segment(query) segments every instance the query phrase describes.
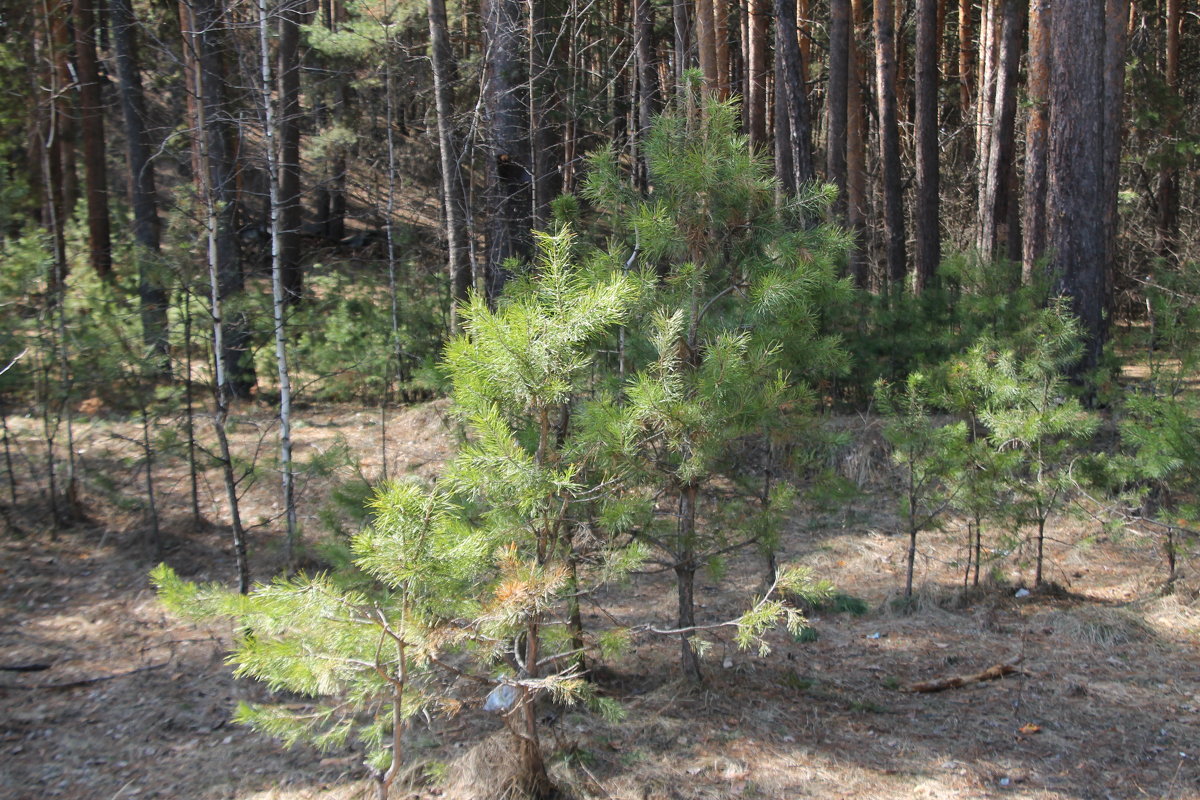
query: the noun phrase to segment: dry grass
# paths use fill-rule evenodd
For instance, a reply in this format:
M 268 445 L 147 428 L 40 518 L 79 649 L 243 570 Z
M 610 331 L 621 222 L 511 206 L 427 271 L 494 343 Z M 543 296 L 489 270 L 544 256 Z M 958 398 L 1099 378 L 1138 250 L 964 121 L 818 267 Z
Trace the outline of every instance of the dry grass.
M 770 656 L 741 653 L 717 638 L 701 689 L 674 681 L 677 641 L 637 637 L 626 654 L 597 671 L 600 689 L 621 700 L 627 718 L 607 724 L 579 710 L 559 710 L 544 731 L 553 777 L 568 795 L 585 800 L 721 800 L 728 798 L 958 799 L 1015 797 L 1043 800 L 1144 797 L 1189 800 L 1200 797 L 1200 617 L 1194 578 L 1185 577 L 1170 596 L 1161 595 L 1163 567 L 1152 542 L 1098 537 L 1095 527 L 1067 520 L 1051 530 L 1051 576 L 1064 590 L 1017 599 L 1013 592 L 1031 573 L 1016 556 L 995 561 L 998 580 L 963 592 L 960 566 L 966 535 L 956 526 L 920 537 L 916 602 L 904 610 L 892 604 L 903 578 L 904 537 L 894 535 L 890 502 L 876 491 L 890 479 L 875 444 L 847 448 L 847 459 L 869 495 L 834 513 L 798 512 L 785 538 L 782 560 L 807 564 L 870 607 L 864 616 L 819 609 L 812 614 L 818 640 L 807 644 L 774 634 Z M 265 698 L 262 688 L 232 679 L 222 661 L 228 631 L 185 626 L 161 613 L 148 588 L 137 542 L 142 518 L 91 493 L 90 521 L 49 542 L 31 485 L 17 516 L 26 536 L 0 539 L 0 665 L 45 662 L 53 666 L 39 673 L 0 672 L 0 798 L 184 798 L 202 800 L 349 800 L 374 796 L 353 753 L 293 751 L 225 722 L 235 700 Z M 412 732 L 413 783 L 392 796 L 496 798 L 504 785 L 511 756 L 498 719 L 472 710 Z M 338 474 L 310 482 L 301 512 L 311 534 L 328 484 L 356 473 L 378 476 L 382 463 L 377 409 L 310 409 L 297 435 L 311 452 L 345 441 L 357 457 Z M 394 414 L 388 422 L 388 472 L 435 475 L 452 448 L 440 404 Z M 585 609 L 588 627 L 670 620 L 675 599 L 664 575 L 639 575 Z M 227 580 L 233 573 L 225 532 L 214 526 L 195 531 L 173 510 L 165 524 L 170 561 L 193 576 Z M 701 622 L 737 613 L 758 585 L 762 563 L 750 555 L 734 560 L 721 586 L 702 579 L 697 589 Z M 934 695 L 904 694 L 898 688 L 917 681 L 975 672 L 1020 654 L 1025 674 Z M 119 454 L 101 419 L 87 430 L 89 457 L 119 471 Z M 272 516 L 274 482 L 264 482 L 246 499 L 251 519 Z M 184 495 L 178 466 L 164 465 L 160 481 L 173 509 Z M 259 532 L 254 540 L 256 575 L 267 576 L 272 568 L 272 539 Z M 216 475 L 207 476 L 206 513 L 218 520 L 223 512 Z M 239 426 L 240 445 L 250 445 L 261 427 Z M 45 688 L 98 676 L 105 680 L 73 687 Z M 441 786 L 425 777 L 446 773 Z

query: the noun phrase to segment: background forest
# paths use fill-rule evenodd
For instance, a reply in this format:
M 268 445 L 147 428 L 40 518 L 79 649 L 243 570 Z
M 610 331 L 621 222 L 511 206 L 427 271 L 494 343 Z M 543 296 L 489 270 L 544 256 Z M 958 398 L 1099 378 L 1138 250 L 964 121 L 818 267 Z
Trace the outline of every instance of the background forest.
M 1010 706 L 1016 745 L 920 753 L 953 775 L 938 797 L 1004 790 L 1057 799 L 1131 781 L 1167 798 L 1200 791 L 1196 734 L 1198 590 L 1190 571 L 1200 529 L 1200 96 L 1200 9 L 1181 0 L 761 0 L 412 2 L 0 0 L 0 420 L 3 424 L 4 589 L 0 693 L 20 699 L 1 731 L 15 797 L 136 787 L 143 796 L 251 796 L 245 776 L 218 786 L 195 776 L 154 788 L 122 758 L 66 771 L 32 741 L 60 736 L 69 703 L 102 704 L 101 687 L 226 651 L 239 682 L 218 664 L 175 672 L 155 694 L 179 705 L 143 753 L 151 761 L 216 731 L 238 703 L 235 718 L 311 755 L 256 750 L 314 784 L 367 776 L 358 791 L 476 796 L 776 796 L 804 773 L 818 795 L 916 796 L 892 766 L 865 780 L 795 760 L 796 737 L 887 737 L 890 700 L 1003 679 L 1053 687 L 971 705 L 976 729 Z M 62 616 L 81 597 L 109 599 L 112 576 L 122 585 L 118 616 L 139 630 L 97 678 L 97 653 L 67 659 Z M 909 702 L 904 711 L 929 740 L 958 740 L 964 710 Z M 768 709 L 744 718 L 780 691 L 829 714 L 796 735 Z M 797 659 L 881 673 L 839 682 L 796 667 Z M 1140 760 L 1113 762 L 1118 728 L 1149 737 Z M 754 737 L 767 731 L 792 761 L 768 767 Z M 1088 689 L 1102 673 L 1107 686 L 1160 688 L 1153 700 Z M 213 721 L 191 709 L 213 684 L 226 687 Z M 108 705 L 143 718 L 135 686 Z M 130 723 L 93 711 L 124 748 Z M 136 600 L 152 568 L 155 618 Z M 1053 771 L 1065 752 L 1079 758 L 1078 778 Z M 656 783 L 693 755 L 704 765 Z

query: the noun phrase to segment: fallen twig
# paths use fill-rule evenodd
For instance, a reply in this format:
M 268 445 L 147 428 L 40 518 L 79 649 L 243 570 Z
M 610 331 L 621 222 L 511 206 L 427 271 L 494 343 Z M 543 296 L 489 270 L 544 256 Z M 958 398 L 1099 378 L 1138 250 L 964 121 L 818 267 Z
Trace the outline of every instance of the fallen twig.
M 31 664 L 8 665 L 0 665 L 0 671 L 23 672 L 31 672 L 42 671 L 50 668 L 53 665 L 49 663 L 29 663 Z
M 1022 656 L 1017 656 L 1009 661 L 994 665 L 980 672 L 968 675 L 943 678 L 915 683 L 901 689 L 906 692 L 921 693 L 927 693 L 938 692 L 954 688 L 958 688 L 986 681 L 999 679 L 1006 675 L 1023 672 L 1015 666 L 1022 661 Z

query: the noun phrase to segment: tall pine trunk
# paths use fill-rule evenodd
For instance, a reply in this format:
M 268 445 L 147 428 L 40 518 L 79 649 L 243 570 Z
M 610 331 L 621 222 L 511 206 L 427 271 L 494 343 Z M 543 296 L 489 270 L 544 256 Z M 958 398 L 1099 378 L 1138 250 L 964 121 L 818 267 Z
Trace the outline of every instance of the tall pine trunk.
M 1033 280 L 1037 263 L 1045 253 L 1047 221 L 1046 213 L 1048 132 L 1049 128 L 1049 100 L 1051 65 L 1051 0 L 1030 0 L 1029 19 L 1029 43 L 1027 93 L 1029 110 L 1026 128 L 1025 171 L 1023 221 L 1024 232 L 1022 262 L 1023 279 L 1027 284 Z
M 108 207 L 108 191 L 103 104 L 96 48 L 96 36 L 97 22 L 92 0 L 74 0 L 75 60 L 78 84 L 80 125 L 83 141 L 89 258 L 92 267 L 101 278 L 108 278 L 112 270 L 111 228 Z
M 827 96 L 828 115 L 826 157 L 826 179 L 837 187 L 838 195 L 834 207 L 834 220 L 840 223 L 846 216 L 846 161 L 847 99 L 849 87 L 849 68 L 851 40 L 850 10 L 850 0 L 830 0 L 829 53 Z
M 1023 27 L 1023 9 L 1020 0 L 995 0 L 1000 19 L 991 23 L 998 28 L 998 51 L 993 61 L 991 103 L 991 109 L 984 115 L 990 124 L 990 128 L 981 128 L 979 134 L 982 171 L 979 176 L 976 247 L 986 256 L 996 255 L 1003 237 L 1008 247 L 1007 256 L 1015 258 L 1019 250 L 1013 246 L 1013 232 L 1006 230 L 1011 196 L 1010 178 L 1013 164 L 1018 71 Z
M 139 295 L 143 342 L 147 350 L 155 354 L 162 374 L 169 370 L 168 352 L 169 348 L 167 306 L 167 293 L 156 273 L 156 262 L 160 252 L 160 234 L 154 165 L 151 156 L 152 149 L 146 126 L 146 107 L 139 63 L 135 18 L 131 0 L 110 0 L 111 24 L 126 142 L 131 205 L 133 213 L 133 236 L 139 247 L 137 254 Z
M 797 20 L 794 0 L 775 0 L 776 28 L 777 95 L 781 102 L 777 104 L 776 126 L 785 127 L 788 134 L 785 142 L 789 155 L 787 162 L 790 166 L 789 175 L 779 175 L 787 190 L 794 192 L 815 178 L 811 146 L 811 121 L 805 77 L 805 69 L 797 37 Z
M 1050 268 L 1056 293 L 1068 297 L 1085 333 L 1085 353 L 1077 369 L 1084 372 L 1098 363 L 1105 336 L 1106 265 L 1103 129 L 1105 32 L 1104 6 L 1091 0 L 1058 0 L 1054 3 L 1051 22 L 1052 64 L 1050 120 L 1048 138 L 1047 249 L 1051 254 Z
M 1157 178 L 1156 195 L 1157 213 L 1156 217 L 1157 253 L 1161 258 L 1168 259 L 1174 256 L 1179 224 L 1179 169 L 1178 158 L 1174 153 L 1163 152 Z M 1180 103 L 1180 52 L 1181 0 L 1166 0 L 1166 24 L 1164 50 L 1164 72 L 1163 77 L 1171 99 L 1176 104 Z M 1163 149 L 1174 142 L 1179 122 L 1179 111 L 1172 107 L 1164 119 Z
M 281 0 L 278 9 L 278 80 L 279 102 L 278 125 L 278 152 L 279 256 L 285 303 L 289 305 L 300 301 L 303 295 L 303 277 L 300 248 L 300 235 L 302 222 L 300 144 L 302 112 L 300 100 L 300 63 L 299 52 L 300 26 L 303 21 L 302 0 Z
M 939 192 L 938 93 L 937 0 L 917 0 L 917 14 L 915 84 L 916 193 L 915 224 L 916 243 L 914 292 L 920 293 L 933 280 L 940 258 Z
M 898 120 L 897 116 L 895 38 L 892 0 L 876 0 L 874 7 L 874 26 L 876 38 L 876 88 L 878 104 L 878 136 L 881 170 L 886 263 L 888 280 L 894 290 L 903 286 L 906 274 L 905 237 Z
M 867 217 L 868 207 L 867 193 L 866 144 L 867 116 L 863 97 L 864 67 L 863 49 L 859 44 L 860 30 L 864 39 L 867 20 L 863 0 L 852 0 L 851 9 L 853 34 L 849 52 L 846 139 L 846 172 L 847 224 L 856 236 L 856 245 L 850 253 L 850 272 L 856 286 L 865 290 L 869 286 Z
M 222 312 L 228 287 L 229 249 L 232 244 L 231 218 L 223 203 L 231 207 L 232 186 L 225 161 L 228 151 L 223 126 L 215 115 L 223 112 L 220 100 L 223 88 L 215 44 L 211 37 L 216 36 L 220 10 L 212 0 L 200 0 L 189 7 L 181 5 L 185 34 L 185 43 L 197 56 L 191 75 L 195 82 L 191 89 L 195 97 L 195 127 L 193 141 L 199 194 L 203 203 L 206 239 L 206 259 L 209 281 L 209 311 L 212 322 L 214 426 L 229 512 L 239 592 L 248 594 L 250 583 L 245 531 L 241 521 L 238 486 L 227 429 L 230 397 L 234 395 L 228 360 L 238 352 L 227 343 L 229 332 Z
M 496 301 L 508 277 L 504 264 L 507 259 L 528 257 L 531 244 L 531 165 L 527 164 L 530 148 L 524 48 L 528 43 L 524 38 L 525 26 L 520 0 L 485 0 L 483 7 L 484 59 L 483 101 L 487 120 L 488 190 L 486 199 L 489 215 L 485 272 L 486 294 L 490 302 Z

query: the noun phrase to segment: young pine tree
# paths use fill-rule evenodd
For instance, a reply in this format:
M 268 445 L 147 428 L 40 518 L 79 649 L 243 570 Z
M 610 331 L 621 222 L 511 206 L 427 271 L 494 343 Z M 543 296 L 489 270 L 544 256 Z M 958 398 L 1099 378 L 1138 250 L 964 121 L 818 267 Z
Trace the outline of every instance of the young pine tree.
M 1013 497 L 1011 516 L 1018 525 L 1035 527 L 1035 587 L 1043 584 L 1045 528 L 1049 517 L 1064 505 L 1076 485 L 1072 470 L 1080 446 L 1091 439 L 1099 420 L 1084 409 L 1078 399 L 1071 396 L 1065 372 L 1078 361 L 1082 350 L 1080 325 L 1060 299 L 1037 312 L 1028 326 L 1003 344 L 987 336 L 968 352 L 967 364 L 981 397 L 979 418 L 988 431 L 988 440 L 994 451 L 1005 454 L 1011 465 L 1002 471 L 1003 484 Z
M 694 583 L 697 571 L 735 550 L 752 545 L 774 548 L 787 490 L 734 492 L 717 488 L 721 476 L 747 470 L 736 461 L 740 446 L 774 428 L 778 432 L 807 408 L 808 394 L 797 378 L 838 369 L 843 359 L 835 341 L 819 336 L 818 298 L 850 289 L 836 278 L 834 263 L 845 251 L 847 236 L 835 227 L 807 225 L 831 201 L 829 192 L 811 187 L 779 204 L 770 165 L 737 132 L 737 108 L 731 103 L 701 99 L 696 89 L 688 89 L 671 112 L 659 117 L 647 137 L 645 155 L 653 192 L 642 194 L 622 171 L 611 147 L 594 155 L 584 195 L 601 211 L 605 226 L 624 240 L 659 288 L 622 351 L 621 375 L 633 372 L 614 396 L 600 402 L 587 417 L 608 447 L 595 456 L 626 478 L 620 509 L 642 502 L 634 535 L 654 549 L 657 563 L 675 573 L 678 596 L 677 624 L 684 675 L 695 682 L 701 678 L 694 634 L 703 628 L 695 618 Z M 776 587 L 801 592 L 807 578 L 787 570 L 752 609 L 752 615 L 783 612 L 766 599 Z M 758 629 L 743 617 L 738 631 Z
M 1127 396 L 1119 428 L 1124 455 L 1117 462 L 1119 480 L 1134 488 L 1142 507 L 1136 517 L 1136 526 L 1161 536 L 1168 567 L 1168 586 L 1175 582 L 1181 543 L 1196 540 L 1200 529 L 1200 398 L 1187 386 L 1200 364 L 1200 264 L 1191 263 L 1161 277 L 1158 284 L 1148 287 L 1148 303 L 1152 318 L 1145 347 L 1150 379 Z
M 570 264 L 571 236 L 567 231 L 540 239 L 540 258 L 530 276 L 512 283 L 494 311 L 478 296 L 462 309 L 463 334 L 450 343 L 444 364 L 451 378 L 456 411 L 467 425 L 468 442 L 434 486 L 394 483 L 376 493 L 373 525 L 353 538 L 356 566 L 373 579 L 364 590 L 329 575 L 281 580 L 243 596 L 185 584 L 162 566 L 154 574 L 162 599 L 172 608 L 197 617 L 224 615 L 234 619 L 240 633 L 232 659 L 241 674 L 324 701 L 298 712 L 284 706 L 242 707 L 237 718 L 291 742 L 305 740 L 328 746 L 356 739 L 366 750 L 381 797 L 385 797 L 403 762 L 403 734 L 412 715 L 424 709 L 455 710 L 462 683 L 490 691 L 485 709 L 501 712 L 513 737 L 517 765 L 508 788 L 526 796 L 547 797 L 553 793 L 540 744 L 536 703 L 546 693 L 563 702 L 591 698 L 576 661 L 577 649 L 565 631 L 568 597 L 587 592 L 586 584 L 616 577 L 641 563 L 643 548 L 604 546 L 589 551 L 590 574 L 572 577 L 577 502 L 590 491 L 576 480 L 576 466 L 563 459 L 563 419 L 590 368 L 594 341 L 626 318 L 638 290 L 635 281 L 621 274 L 599 278 Z M 594 701 L 602 711 L 613 712 L 611 704 Z
M 963 462 L 967 454 L 967 425 L 962 421 L 940 424 L 931 417 L 929 411 L 932 400 L 932 391 L 925 376 L 920 373 L 912 373 L 900 388 L 880 381 L 876 386 L 875 397 L 881 409 L 890 418 L 884 429 L 884 435 L 892 447 L 894 459 L 901 469 L 902 481 L 899 492 L 900 510 L 908 540 L 904 597 L 911 599 L 918 534 L 940 525 L 941 517 L 954 498 L 955 492 L 949 479 Z

